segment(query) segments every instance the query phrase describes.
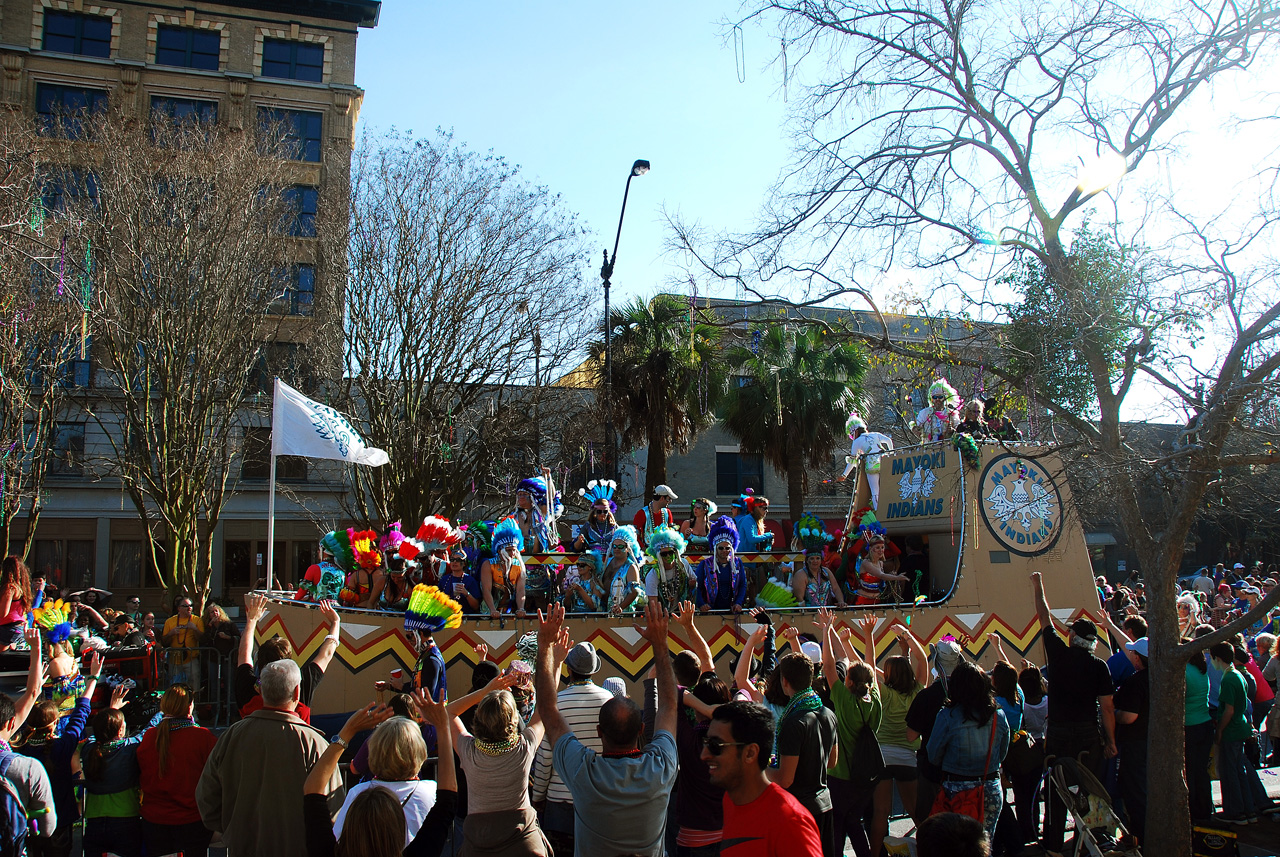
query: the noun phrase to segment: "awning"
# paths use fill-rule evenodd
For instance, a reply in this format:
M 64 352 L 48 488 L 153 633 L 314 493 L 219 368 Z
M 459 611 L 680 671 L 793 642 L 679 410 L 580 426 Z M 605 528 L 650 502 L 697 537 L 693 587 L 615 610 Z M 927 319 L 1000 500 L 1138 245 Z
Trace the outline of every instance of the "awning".
M 1110 533 L 1102 532 L 1096 533 L 1085 533 L 1085 540 L 1087 546 L 1109 546 L 1117 544 L 1117 539 Z

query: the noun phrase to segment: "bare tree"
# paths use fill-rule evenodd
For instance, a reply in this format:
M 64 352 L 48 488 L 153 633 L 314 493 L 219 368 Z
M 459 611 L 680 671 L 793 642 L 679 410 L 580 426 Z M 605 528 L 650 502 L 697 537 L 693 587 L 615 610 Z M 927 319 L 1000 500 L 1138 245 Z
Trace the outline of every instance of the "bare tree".
M 99 459 L 99 475 L 120 480 L 144 524 L 147 548 L 144 565 L 171 594 L 183 590 L 202 602 L 211 577 L 211 547 L 220 515 L 235 486 L 246 418 L 262 378 L 267 344 L 296 337 L 307 321 L 275 312 L 290 296 L 279 272 L 286 268 L 291 213 L 279 189 L 291 184 L 279 133 L 267 129 L 259 137 L 200 122 L 178 123 L 159 113 L 147 124 L 114 113 L 85 124 L 85 142 L 67 147 L 64 157 L 82 166 L 96 188 L 74 212 L 91 253 L 87 304 L 99 377 L 81 400 L 108 440 L 111 451 Z
M 428 514 L 456 514 L 473 496 L 490 492 L 511 473 L 558 465 L 563 449 L 550 430 L 582 406 L 578 396 L 548 395 L 548 388 L 583 352 L 583 335 L 598 321 L 591 292 L 581 277 L 587 254 L 584 230 L 551 190 L 524 181 L 516 168 L 495 155 L 471 152 L 443 132 L 425 140 L 394 132 L 361 139 L 354 160 L 342 361 L 346 373 L 337 388 L 341 408 L 358 417 L 368 442 L 389 452 L 392 462 L 379 469 L 357 468 L 353 474 L 355 514 L 365 520 L 386 522 Z
M 16 519 L 25 519 L 25 535 L 19 555 L 26 557 L 30 552 L 43 508 L 47 477 L 54 471 L 69 471 L 79 464 L 77 451 L 59 447 L 55 437 L 59 419 L 65 416 L 71 388 L 87 381 L 87 361 L 80 332 L 83 249 L 73 241 L 68 252 L 67 225 L 61 209 L 66 198 L 78 191 L 76 175 L 40 166 L 38 138 L 25 118 L 6 114 L 0 120 L 0 285 L 0 550 L 9 550 Z
M 1184 690 L 1183 665 L 1192 652 L 1253 620 L 1242 620 L 1195 644 L 1180 644 L 1171 591 L 1206 488 L 1224 467 L 1273 462 L 1272 446 L 1233 452 L 1242 417 L 1275 392 L 1280 305 L 1274 303 L 1274 268 L 1260 250 L 1274 232 L 1271 212 L 1236 234 L 1222 221 L 1184 219 L 1186 230 L 1203 252 L 1198 262 L 1178 254 L 1176 241 L 1160 277 L 1135 279 L 1111 302 L 1081 253 L 1072 253 L 1070 220 L 1126 171 L 1138 171 L 1156 154 L 1173 157 L 1172 139 L 1214 85 L 1244 85 L 1254 64 L 1273 58 L 1280 8 L 1265 1 L 1148 9 L 1084 0 L 1046 10 L 1017 2 L 975 5 L 964 0 L 931 0 L 907 6 L 877 0 L 749 3 L 744 20 L 775 21 L 782 44 L 780 64 L 805 95 L 796 111 L 796 161 L 783 177 L 759 232 L 706 246 L 677 223 L 677 243 L 706 267 L 763 298 L 771 280 L 807 285 L 806 303 L 853 291 L 870 302 L 869 290 L 856 280 L 860 267 L 912 266 L 967 276 L 969 310 L 992 309 L 987 319 L 1001 320 L 982 282 L 995 264 L 972 276 L 974 252 L 995 253 L 1001 267 L 1019 258 L 1038 267 L 1094 400 L 1092 421 L 1010 363 L 984 368 L 1016 389 L 1029 382 L 1040 404 L 1084 439 L 1108 470 L 1109 491 L 1150 584 L 1152 744 L 1163 749 L 1149 758 L 1150 797 L 1145 851 L 1174 855 L 1190 855 L 1190 825 L 1167 820 L 1188 818 L 1179 712 Z M 1178 448 L 1154 460 L 1127 442 L 1121 416 L 1136 384 L 1157 384 L 1167 407 L 1185 414 L 1186 433 Z M 1139 499 L 1155 471 L 1178 480 L 1178 492 L 1161 521 L 1145 520 Z M 1190 312 L 1221 312 L 1213 356 L 1188 353 L 1199 337 L 1179 327 Z M 847 331 L 896 356 L 928 358 L 884 323 L 880 331 Z M 1062 152 L 1086 151 L 1082 169 L 1063 168 Z

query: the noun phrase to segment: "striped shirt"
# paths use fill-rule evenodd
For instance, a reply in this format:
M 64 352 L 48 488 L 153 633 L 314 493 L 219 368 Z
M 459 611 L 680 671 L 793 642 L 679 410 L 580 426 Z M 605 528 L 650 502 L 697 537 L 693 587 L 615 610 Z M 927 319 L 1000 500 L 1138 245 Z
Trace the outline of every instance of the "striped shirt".
M 612 694 L 588 680 L 585 684 L 567 686 L 557 693 L 557 706 L 570 732 L 586 747 L 598 753 L 603 752 L 602 743 L 597 733 L 600 709 L 609 700 L 613 698 Z M 532 800 L 537 801 L 545 799 L 550 802 L 572 804 L 572 795 L 553 766 L 551 744 L 544 738 L 536 754 L 532 780 Z

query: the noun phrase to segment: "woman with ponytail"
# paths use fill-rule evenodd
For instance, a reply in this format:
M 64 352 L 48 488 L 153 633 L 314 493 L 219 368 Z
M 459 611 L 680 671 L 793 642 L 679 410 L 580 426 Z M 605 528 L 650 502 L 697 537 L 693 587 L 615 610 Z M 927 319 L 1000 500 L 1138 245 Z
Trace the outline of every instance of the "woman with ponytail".
M 27 841 L 28 853 L 36 857 L 66 857 L 71 853 L 73 827 L 80 816 L 74 792 L 72 761 L 76 748 L 86 727 L 90 712 L 90 702 L 102 669 L 102 657 L 95 652 L 89 659 L 89 674 L 71 713 L 65 721 L 60 735 L 57 731 L 61 713 L 57 705 L 49 700 L 37 703 L 26 720 L 27 733 L 22 743 L 13 749 L 40 761 L 48 774 L 52 788 L 57 825 L 52 837 L 29 837 Z M 39 650 L 38 638 L 34 649 Z
M 0 567 L 0 651 L 12 649 L 23 639 L 23 634 L 26 628 L 26 613 L 32 609 L 33 597 L 28 569 L 19 557 L 12 555 L 5 557 Z
M 80 758 L 86 793 L 84 815 L 86 822 L 83 838 L 83 847 L 85 855 L 115 854 L 121 857 L 141 857 L 142 845 L 137 747 L 144 736 L 143 731 L 127 738 L 126 720 L 121 710 L 128 691 L 127 687 L 117 686 L 113 691 L 109 708 L 99 712 L 92 720 L 93 736 L 81 749 Z M 156 726 L 164 715 L 161 710 L 147 726 Z
M 143 837 L 148 854 L 163 855 L 180 853 L 188 857 L 197 857 L 207 852 L 212 833 L 202 822 L 195 798 L 196 785 L 216 742 L 215 733 L 194 723 L 194 695 L 186 685 L 177 684 L 170 687 L 161 700 L 162 721 L 144 734 L 137 750 L 141 792 Z

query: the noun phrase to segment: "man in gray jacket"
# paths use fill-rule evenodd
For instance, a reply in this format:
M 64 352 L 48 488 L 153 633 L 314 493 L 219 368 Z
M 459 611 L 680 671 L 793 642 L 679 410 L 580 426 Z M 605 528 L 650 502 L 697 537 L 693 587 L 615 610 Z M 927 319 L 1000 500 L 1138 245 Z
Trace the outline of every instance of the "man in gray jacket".
M 57 821 L 50 779 L 43 765 L 38 759 L 15 753 L 7 749 L 0 753 L 0 767 L 3 767 L 3 757 L 9 756 L 5 775 L 26 811 L 27 817 L 35 822 L 37 835 L 42 838 L 51 837 L 57 827 Z M 13 698 L 0 693 L 0 740 L 6 748 L 10 739 L 20 726 Z
M 303 785 L 311 768 L 330 744 L 320 731 L 306 724 L 294 712 L 300 698 L 301 671 L 293 660 L 280 660 L 263 667 L 258 680 L 264 706 L 230 727 L 218 740 L 200 778 L 195 795 L 204 825 L 220 834 L 231 854 L 256 854 L 274 857 L 306 857 L 302 804 Z M 336 771 L 328 787 L 331 814 L 340 808 L 346 794 L 340 776 Z

